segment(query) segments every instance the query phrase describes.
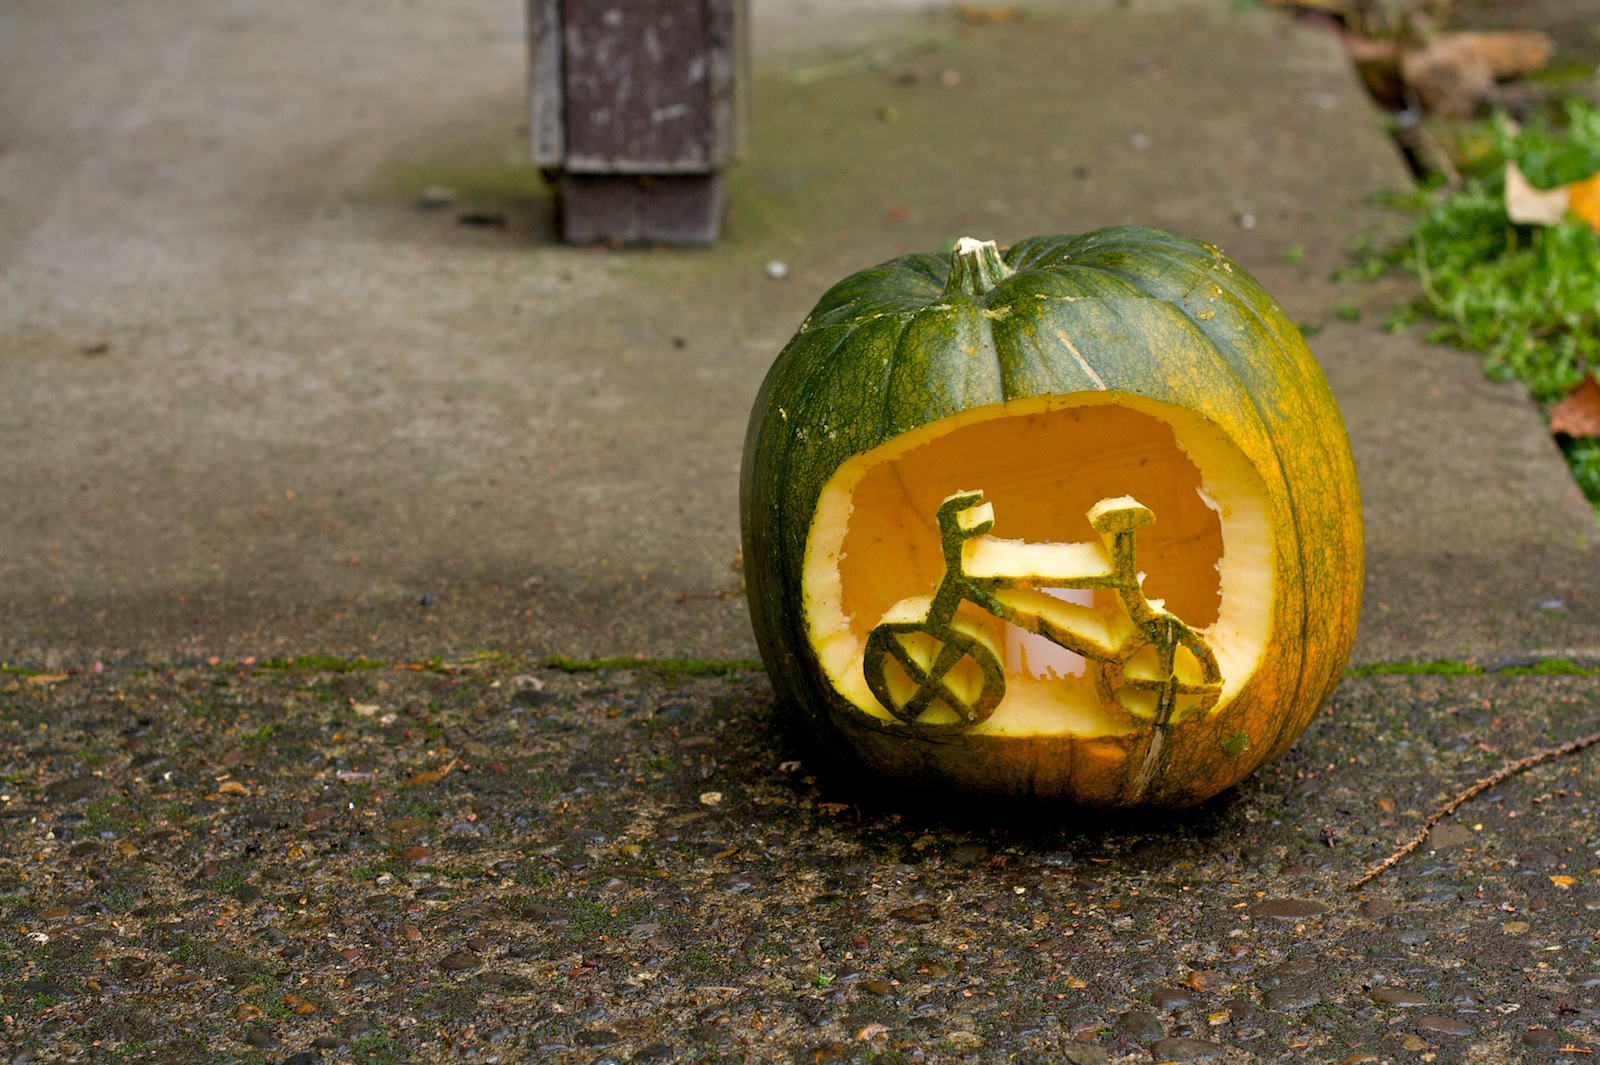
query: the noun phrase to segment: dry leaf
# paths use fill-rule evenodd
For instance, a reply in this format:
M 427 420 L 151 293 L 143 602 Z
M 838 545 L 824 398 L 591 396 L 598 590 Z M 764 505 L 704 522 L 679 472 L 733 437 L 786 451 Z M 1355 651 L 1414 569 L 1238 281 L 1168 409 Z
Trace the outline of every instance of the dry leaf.
M 1549 879 L 1553 886 L 1562 890 L 1569 890 L 1576 882 L 1576 878 L 1565 875 L 1550 875 Z
M 250 794 L 249 789 L 243 784 L 237 781 L 230 780 L 220 784 L 218 788 L 219 793 L 223 794 L 241 796 L 246 796 Z
M 1600 437 L 1600 383 L 1592 373 L 1587 376 L 1559 403 L 1550 410 L 1550 426 L 1552 433 L 1563 433 L 1573 437 Z
M 855 1034 L 856 1041 L 869 1041 L 886 1035 L 890 1029 L 885 1025 L 879 1022 L 868 1023 Z
M 1018 21 L 1021 17 L 1021 12 L 1016 6 L 1008 5 L 991 6 L 971 4 L 959 4 L 956 9 L 957 17 L 963 22 L 978 25 L 991 25 Z
M 301 997 L 291 993 L 283 996 L 280 1001 L 298 1015 L 306 1015 L 316 1012 L 316 1005 Z
M 1356 13 L 1358 8 L 1357 0 L 1267 0 L 1270 6 L 1282 7 L 1331 15 L 1351 15 Z
M 1553 39 L 1547 34 L 1535 31 L 1466 31 L 1436 33 L 1419 47 L 1408 49 L 1400 55 L 1401 74 L 1430 112 L 1469 118 L 1494 81 L 1518 77 L 1544 68 L 1554 51 Z
M 1348 53 L 1370 92 L 1383 106 L 1402 111 L 1405 106 L 1404 85 L 1400 69 L 1400 52 L 1397 42 L 1390 40 L 1378 40 L 1356 36 L 1346 36 L 1345 41 Z
M 1232 986 L 1234 981 L 1228 975 L 1218 971 L 1201 969 L 1203 970 L 1193 970 L 1181 984 L 1195 991 L 1206 992 L 1218 991 L 1224 988 Z
M 45 674 L 41 673 L 27 677 L 25 683 L 29 685 L 51 685 L 64 682 L 69 679 L 67 674 L 61 673 Z
M 1600 172 L 1589 178 L 1572 184 L 1568 186 L 1570 209 L 1574 215 L 1585 221 L 1596 231 L 1600 231 Z
M 1567 185 L 1547 190 L 1539 189 L 1532 185 L 1514 162 L 1508 160 L 1506 165 L 1505 206 L 1509 219 L 1516 224 L 1552 226 L 1562 223 L 1570 206 L 1570 195 Z

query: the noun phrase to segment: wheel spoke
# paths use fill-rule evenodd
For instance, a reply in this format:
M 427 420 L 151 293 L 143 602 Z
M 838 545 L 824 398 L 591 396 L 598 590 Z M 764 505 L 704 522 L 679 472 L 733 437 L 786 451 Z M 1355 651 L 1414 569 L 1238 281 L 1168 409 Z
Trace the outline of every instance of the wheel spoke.
M 970 636 L 954 631 L 934 633 L 921 626 L 902 628 L 885 628 L 877 630 L 869 643 L 869 655 L 873 647 L 897 663 L 916 687 L 910 698 L 902 704 L 896 703 L 883 680 L 881 665 L 869 672 L 869 683 L 882 704 L 899 719 L 914 725 L 935 701 L 941 700 L 968 725 L 981 720 L 992 707 L 981 699 L 976 706 L 961 698 L 946 681 L 951 670 L 969 653 L 977 660 L 978 649 Z M 918 634 L 928 635 L 940 641 L 941 647 L 933 662 L 925 668 L 907 646 L 903 637 Z M 871 679 L 874 672 L 879 676 L 876 684 Z

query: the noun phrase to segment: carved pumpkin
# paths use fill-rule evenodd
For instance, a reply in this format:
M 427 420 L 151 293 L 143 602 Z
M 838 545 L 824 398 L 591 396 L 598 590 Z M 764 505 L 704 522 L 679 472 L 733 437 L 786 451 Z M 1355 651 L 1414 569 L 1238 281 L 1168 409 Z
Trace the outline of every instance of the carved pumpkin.
M 1354 635 L 1362 581 L 1362 526 L 1354 467 L 1336 403 L 1297 330 L 1253 280 L 1214 247 L 1150 229 L 1123 227 L 1080 236 L 1031 238 L 1006 250 L 964 238 L 949 259 L 911 255 L 849 277 L 827 292 L 772 367 L 755 404 L 746 442 L 741 487 L 744 560 L 755 636 L 783 707 L 824 747 L 891 779 L 948 791 L 1071 801 L 1098 807 L 1185 807 L 1223 790 L 1290 746 L 1340 679 Z

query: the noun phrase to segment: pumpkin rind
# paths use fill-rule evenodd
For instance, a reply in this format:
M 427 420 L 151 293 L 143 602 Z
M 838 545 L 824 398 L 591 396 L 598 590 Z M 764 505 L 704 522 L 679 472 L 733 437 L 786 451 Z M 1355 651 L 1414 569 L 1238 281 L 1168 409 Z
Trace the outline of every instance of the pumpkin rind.
M 1068 799 L 1093 806 L 1186 806 L 1214 795 L 1288 748 L 1338 682 L 1354 638 L 1362 575 L 1361 516 L 1353 462 L 1335 401 L 1298 331 L 1254 280 L 1210 245 L 1141 227 L 1118 227 L 1075 237 L 1033 237 L 1005 251 L 1008 274 L 986 292 L 946 291 L 951 263 L 930 255 L 910 255 L 846 278 L 827 292 L 776 361 L 757 397 L 746 440 L 740 487 L 744 561 L 754 635 L 783 706 L 819 743 L 893 779 L 990 795 Z M 1137 781 L 1140 737 L 928 735 L 867 715 L 837 691 L 819 660 L 805 616 L 804 559 L 824 486 L 849 461 L 942 420 L 1041 397 L 1163 404 L 1197 414 L 1227 437 L 1261 478 L 1273 533 L 1270 618 L 1266 655 L 1227 704 L 1203 718 L 1166 728 Z

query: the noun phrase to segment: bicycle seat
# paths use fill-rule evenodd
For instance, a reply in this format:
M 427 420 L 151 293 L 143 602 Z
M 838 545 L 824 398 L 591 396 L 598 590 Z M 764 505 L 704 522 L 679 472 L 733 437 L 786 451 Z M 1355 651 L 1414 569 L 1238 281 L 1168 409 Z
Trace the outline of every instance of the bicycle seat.
M 1132 532 L 1133 530 L 1154 523 L 1154 514 L 1130 495 L 1099 500 L 1088 512 L 1088 518 L 1092 527 L 1102 535 Z

